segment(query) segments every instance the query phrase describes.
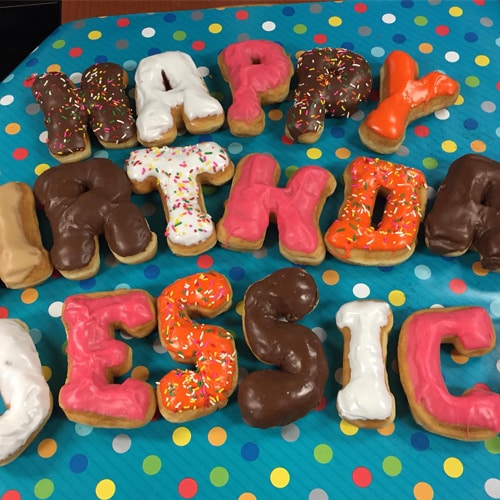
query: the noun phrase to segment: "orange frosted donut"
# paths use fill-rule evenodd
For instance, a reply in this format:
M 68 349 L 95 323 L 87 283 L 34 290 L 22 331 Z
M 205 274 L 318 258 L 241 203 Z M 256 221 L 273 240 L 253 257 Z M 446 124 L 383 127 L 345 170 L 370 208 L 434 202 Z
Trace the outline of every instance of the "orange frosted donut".
M 237 384 L 238 375 L 237 356 L 235 344 L 231 334 L 219 326 L 202 324 L 192 321 L 191 316 L 214 317 L 230 308 L 232 299 L 232 291 L 229 281 L 220 273 L 210 271 L 205 273 L 198 273 L 179 279 L 164 289 L 158 299 L 158 327 L 161 343 L 175 361 L 186 364 L 196 364 L 196 370 L 172 370 L 161 379 L 157 386 L 157 397 L 159 409 L 165 419 L 172 422 L 184 422 L 204 416 L 226 406 L 229 398 Z
M 393 265 L 398 264 L 409 258 L 415 249 L 419 225 L 424 216 L 427 197 L 427 187 L 424 175 L 418 170 L 376 158 L 358 157 L 348 165 L 344 173 L 345 190 L 343 203 L 339 211 L 338 219 L 330 226 L 325 235 L 325 241 L 328 251 L 339 259 L 353 264 L 372 265 Z M 385 198 L 384 211 L 378 224 L 373 225 L 375 207 L 378 196 Z

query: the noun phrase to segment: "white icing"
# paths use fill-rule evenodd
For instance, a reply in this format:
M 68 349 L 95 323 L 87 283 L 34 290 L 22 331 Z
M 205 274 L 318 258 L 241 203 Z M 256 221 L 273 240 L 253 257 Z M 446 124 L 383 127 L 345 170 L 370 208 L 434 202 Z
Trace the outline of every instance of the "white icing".
M 51 397 L 49 387 L 43 375 L 40 360 L 34 344 L 27 330 L 18 321 L 7 319 L 0 319 L 0 393 L 7 409 L 0 417 L 0 461 L 5 460 L 22 448 L 34 433 L 38 432 L 50 414 L 51 408 Z
M 146 143 L 151 143 L 159 140 L 161 136 L 174 127 L 172 109 L 183 106 L 183 114 L 190 122 L 194 119 L 220 115 L 224 113 L 221 103 L 210 95 L 199 74 L 193 60 L 188 54 L 178 51 L 169 51 L 147 57 L 141 60 L 137 68 L 135 76 L 135 93 L 137 117 L 136 123 L 139 138 Z M 165 77 L 168 82 L 168 90 L 165 85 Z
M 381 340 L 380 330 L 389 323 L 390 307 L 386 302 L 366 300 L 349 302 L 340 307 L 336 315 L 336 321 L 338 328 L 349 328 L 351 337 L 349 347 L 350 381 L 344 388 L 339 391 L 337 398 L 337 406 L 340 416 L 347 420 L 383 420 L 389 418 L 393 412 L 394 404 L 394 398 L 388 389 L 386 383 L 386 371 Z
M 172 243 L 185 246 L 195 245 L 207 240 L 213 233 L 215 228 L 211 217 L 200 205 L 200 189 L 197 177 L 203 174 L 216 174 L 222 172 L 229 167 L 231 163 L 226 151 L 214 142 L 206 142 L 184 147 L 168 147 L 141 149 L 132 152 L 126 163 L 126 171 L 130 180 L 140 182 L 152 176 L 156 177 L 159 189 L 164 197 L 164 204 L 166 208 L 168 221 L 165 235 Z

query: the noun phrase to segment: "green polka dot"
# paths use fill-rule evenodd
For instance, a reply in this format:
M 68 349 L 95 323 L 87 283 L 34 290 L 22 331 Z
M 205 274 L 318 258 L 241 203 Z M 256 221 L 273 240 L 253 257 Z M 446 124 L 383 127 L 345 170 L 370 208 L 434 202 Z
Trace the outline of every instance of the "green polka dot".
M 178 41 L 182 41 L 186 39 L 187 35 L 185 31 L 179 30 L 177 31 L 175 31 L 172 36 L 174 40 Z
M 423 167 L 424 166 L 426 169 L 431 170 L 436 169 L 438 165 L 438 161 L 434 158 L 430 157 L 427 157 L 422 160 Z
M 465 78 L 465 82 L 468 87 L 473 87 L 471 88 L 477 87 L 480 85 L 480 81 L 478 77 L 476 76 L 469 76 Z
M 382 466 L 383 470 L 387 475 L 392 477 L 396 476 L 400 474 L 402 470 L 402 464 L 398 457 L 392 456 L 387 456 L 383 461 Z
M 143 461 L 142 467 L 145 474 L 150 475 L 155 475 L 161 470 L 162 464 L 161 460 L 158 456 L 154 455 L 148 455 Z
M 54 483 L 49 479 L 44 478 L 39 480 L 34 487 L 34 494 L 36 498 L 41 499 L 46 499 L 51 497 L 54 492 Z
M 294 26 L 293 31 L 297 34 L 303 34 L 307 32 L 307 26 L 303 24 L 298 24 Z
M 288 178 L 292 177 L 298 169 L 298 167 L 294 165 L 289 165 L 291 166 L 286 167 L 285 172 L 285 176 Z
M 417 16 L 414 18 L 414 22 L 417 26 L 421 26 L 422 27 L 427 25 L 428 21 L 428 19 L 424 16 Z
M 52 45 L 52 46 L 54 49 L 58 49 L 63 48 L 66 44 L 65 40 L 59 39 L 60 40 L 56 40 Z
M 484 445 L 487 451 L 492 454 L 500 454 L 500 436 L 496 436 L 490 439 L 489 439 L 484 442 Z
M 223 487 L 228 483 L 229 479 L 229 473 L 225 467 L 219 466 L 211 470 L 209 478 L 212 485 L 216 487 Z
M 325 464 L 329 463 L 333 457 L 333 451 L 329 445 L 325 444 L 318 444 L 314 449 L 313 454 L 315 459 L 318 463 Z

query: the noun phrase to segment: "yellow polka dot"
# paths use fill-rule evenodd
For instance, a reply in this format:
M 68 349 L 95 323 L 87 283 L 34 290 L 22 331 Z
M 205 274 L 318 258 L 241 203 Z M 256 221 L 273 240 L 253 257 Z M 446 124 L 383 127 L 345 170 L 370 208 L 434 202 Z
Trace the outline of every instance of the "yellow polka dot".
M 146 381 L 149 377 L 149 370 L 147 367 L 143 366 L 137 366 L 132 370 L 131 375 L 132 378 L 137 380 Z
M 457 99 L 454 104 L 456 106 L 458 106 L 463 105 L 464 101 L 464 99 L 462 95 L 459 95 L 457 98 Z
M 52 375 L 52 370 L 50 367 L 46 366 L 42 366 L 42 373 L 44 377 L 45 380 L 48 381 L 51 379 Z
M 278 121 L 282 119 L 283 117 L 283 112 L 279 109 L 273 109 L 269 111 L 268 116 L 270 120 L 274 121 Z
M 352 436 L 358 433 L 359 429 L 358 427 L 344 420 L 341 420 L 340 425 L 340 429 L 343 434 L 348 436 Z
M 186 427 L 178 427 L 173 431 L 172 436 L 172 440 L 174 444 L 180 447 L 185 446 L 191 441 L 191 431 Z
M 420 482 L 415 485 L 413 490 L 414 496 L 416 500 L 432 500 L 434 497 L 434 492 L 432 486 L 425 482 Z
M 238 500 L 257 500 L 257 498 L 254 494 L 247 492 L 243 492 L 238 498 Z
M 485 151 L 486 149 L 486 144 L 481 140 L 475 140 L 470 143 L 471 150 L 477 153 L 481 153 Z
M 393 434 L 395 430 L 395 425 L 394 423 L 390 423 L 390 424 L 378 429 L 377 428 L 378 433 L 384 436 L 389 436 Z
M 474 273 L 475 274 L 479 276 L 484 276 L 488 275 L 489 271 L 483 267 L 480 261 L 476 261 L 478 262 L 474 262 L 472 266 L 472 270 Z
M 461 354 L 454 348 L 453 348 L 451 353 L 450 356 L 452 360 L 456 363 L 461 365 L 466 363 L 469 361 L 469 357 L 465 355 Z
M 38 291 L 34 288 L 26 288 L 21 294 L 21 301 L 25 304 L 31 304 L 37 301 L 39 295 Z
M 445 472 L 448 476 L 452 478 L 456 478 L 460 477 L 463 473 L 463 464 L 458 458 L 454 457 L 450 457 L 445 460 L 443 464 L 443 468 Z
M 36 164 L 34 171 L 37 176 L 41 175 L 44 172 L 50 168 L 50 165 L 46 163 L 41 163 L 37 165 Z
M 94 31 L 89 32 L 88 37 L 91 40 L 97 40 L 101 38 L 103 33 L 97 30 L 92 30 Z
M 61 66 L 58 64 L 54 64 L 56 63 L 49 65 L 46 69 L 47 72 L 60 72 L 61 70 Z
M 450 140 L 445 140 L 441 145 L 443 151 L 449 153 L 454 153 L 457 149 L 457 145 L 454 141 Z
M 351 151 L 347 148 L 343 147 L 339 147 L 335 152 L 335 155 L 340 159 L 346 159 L 350 157 L 351 155 Z
M 328 285 L 335 285 L 339 282 L 340 278 L 339 273 L 332 269 L 330 270 L 326 270 L 322 275 L 323 282 Z
M 115 483 L 109 479 L 103 479 L 97 483 L 95 491 L 96 495 L 99 500 L 109 500 L 114 496 L 116 489 Z
M 424 54 L 429 54 L 433 52 L 433 48 L 432 44 L 424 42 L 418 46 L 420 52 Z
M 5 128 L 5 132 L 9 135 L 14 135 L 20 132 L 21 128 L 20 124 L 16 123 L 8 123 Z
M 475 57 L 475 64 L 482 67 L 487 66 L 489 65 L 490 61 L 489 57 L 485 55 L 479 55 Z
M 450 16 L 454 17 L 458 17 L 462 16 L 463 12 L 462 8 L 461 8 L 457 6 L 454 6 L 450 8 L 449 11 Z
M 313 147 L 308 149 L 306 154 L 308 158 L 315 160 L 321 158 L 322 154 L 322 150 L 318 148 Z
M 237 303 L 235 309 L 238 315 L 239 314 L 241 317 L 243 313 L 243 301 L 241 301 Z
M 404 292 L 400 290 L 393 290 L 388 294 L 388 299 L 391 304 L 395 306 L 399 306 L 403 305 L 406 301 L 406 297 Z
M 222 30 L 223 29 L 221 24 L 219 23 L 212 23 L 209 27 L 208 29 L 210 33 L 215 34 L 217 34 L 221 32 Z
M 223 445 L 226 441 L 227 437 L 227 434 L 224 428 L 220 427 L 214 427 L 208 431 L 208 439 L 209 443 L 213 446 L 219 446 Z
M 281 467 L 277 467 L 273 469 L 270 475 L 270 480 L 273 486 L 277 488 L 283 488 L 287 486 L 290 480 L 290 475 L 286 468 Z
M 53 456 L 56 452 L 57 450 L 57 444 L 55 440 L 50 438 L 46 439 L 43 439 L 39 444 L 37 450 L 38 453 L 41 458 L 49 458 Z

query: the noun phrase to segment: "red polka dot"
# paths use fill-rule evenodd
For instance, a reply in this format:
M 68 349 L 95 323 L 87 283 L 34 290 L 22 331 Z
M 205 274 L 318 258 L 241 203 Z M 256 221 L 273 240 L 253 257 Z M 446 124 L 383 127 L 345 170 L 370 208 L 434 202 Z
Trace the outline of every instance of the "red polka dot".
M 484 6 L 486 2 L 484 1 L 486 0 L 473 0 L 473 4 L 474 2 L 475 4 L 480 6 Z
M 500 90 L 500 80 L 498 83 L 497 81 L 496 88 L 499 92 Z
M 75 57 L 73 58 L 79 57 L 83 54 L 83 50 L 82 49 L 78 47 L 73 47 L 75 48 L 70 49 L 69 54 L 70 57 Z
M 356 3 L 354 7 L 354 11 L 357 13 L 364 13 L 368 10 L 368 6 L 364 3 Z
M 28 154 L 29 154 L 27 149 L 26 148 L 18 147 L 20 148 L 16 148 L 13 153 L 13 158 L 17 160 L 23 160 L 27 158 Z
M 327 401 L 325 397 L 323 396 L 318 404 L 315 408 L 315 410 L 320 411 L 321 411 L 326 407 Z
M 449 27 L 442 25 L 438 25 L 435 30 L 437 35 L 441 36 L 445 36 L 449 34 L 450 30 Z
M 205 254 L 198 257 L 197 262 L 198 267 L 205 269 L 212 267 L 213 263 L 213 258 L 209 255 Z
M 197 494 L 198 490 L 198 485 L 196 481 L 191 478 L 183 478 L 179 483 L 178 488 L 178 492 L 181 498 L 188 499 L 193 498 Z
M 9 314 L 9 313 L 8 309 L 2 306 L 0 306 L 0 318 L 3 319 L 8 318 Z
M 131 21 L 127 18 L 122 18 L 118 19 L 116 24 L 117 24 L 118 27 L 125 27 L 129 26 L 130 22 Z
M 0 500 L 21 500 L 21 495 L 19 491 L 15 490 L 7 490 L 2 496 Z
M 465 293 L 467 287 L 466 283 L 463 280 L 457 278 L 453 279 L 449 282 L 449 287 L 452 292 L 457 294 L 461 294 Z
M 37 74 L 33 74 L 24 79 L 23 84 L 24 87 L 31 88 L 35 79 L 37 78 Z
M 324 34 L 318 34 L 314 35 L 313 39 L 316 44 L 325 44 L 327 41 L 327 36 Z
M 206 47 L 206 46 L 205 42 L 201 41 L 196 41 L 192 43 L 192 49 L 196 51 L 201 51 L 205 49 Z
M 365 467 L 360 466 L 355 469 L 352 474 L 352 479 L 355 485 L 361 488 L 366 488 L 371 484 L 372 480 L 372 475 L 369 469 Z
M 248 11 L 244 10 L 238 10 L 235 15 L 236 19 L 239 20 L 244 20 L 248 19 L 249 15 Z
M 282 143 L 288 145 L 294 144 L 294 140 L 285 135 L 282 135 L 281 140 Z
M 428 127 L 423 125 L 417 125 L 416 127 L 415 125 L 414 131 L 415 135 L 422 138 L 426 137 L 429 135 L 430 131 Z

